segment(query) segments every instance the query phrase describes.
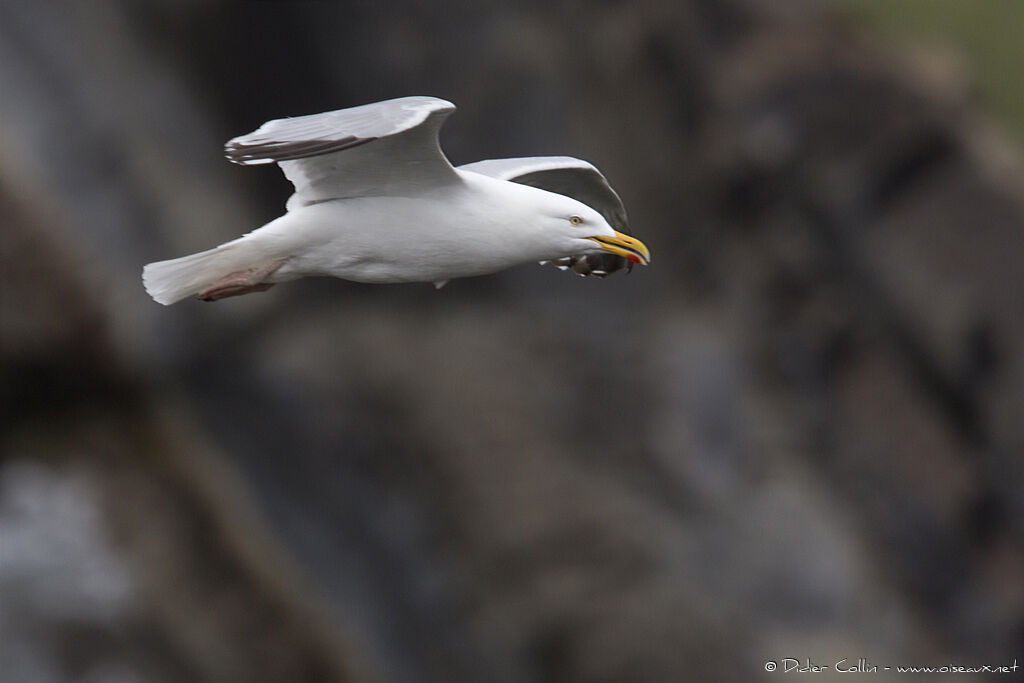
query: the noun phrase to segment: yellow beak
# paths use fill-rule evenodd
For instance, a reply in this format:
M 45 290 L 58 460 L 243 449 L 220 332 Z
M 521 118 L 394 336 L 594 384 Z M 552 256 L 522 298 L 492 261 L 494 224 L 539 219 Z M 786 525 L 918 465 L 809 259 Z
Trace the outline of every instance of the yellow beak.
M 650 261 L 650 254 L 648 248 L 640 240 L 616 231 L 612 237 L 600 236 L 592 236 L 588 238 L 598 243 L 602 250 L 612 253 L 624 258 L 632 263 L 638 263 L 642 265 L 648 265 Z

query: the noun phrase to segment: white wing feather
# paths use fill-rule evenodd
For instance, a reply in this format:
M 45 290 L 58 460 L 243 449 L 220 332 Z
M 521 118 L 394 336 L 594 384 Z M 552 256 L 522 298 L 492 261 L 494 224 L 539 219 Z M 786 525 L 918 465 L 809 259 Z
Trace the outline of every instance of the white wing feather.
M 571 197 L 597 210 L 613 228 L 621 232 L 628 233 L 628 219 L 621 199 L 598 169 L 587 161 L 571 157 L 552 156 L 548 157 L 531 157 L 485 160 L 459 166 L 457 170 L 473 172 L 492 177 L 528 185 Z
M 226 155 L 232 162 L 245 165 L 278 163 L 297 191 L 288 201 L 288 210 L 335 198 L 367 196 L 409 196 L 421 189 L 458 181 L 458 177 L 439 147 L 438 132 L 444 120 L 456 107 L 448 101 L 429 97 L 406 97 L 331 112 L 269 121 L 253 132 L 230 140 L 225 147 Z

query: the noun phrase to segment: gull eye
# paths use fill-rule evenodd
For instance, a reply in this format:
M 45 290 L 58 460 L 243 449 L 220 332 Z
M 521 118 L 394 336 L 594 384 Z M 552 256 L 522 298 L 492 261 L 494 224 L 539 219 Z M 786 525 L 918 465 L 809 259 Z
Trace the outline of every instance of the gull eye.
M 576 215 L 569 216 L 569 221 L 572 225 L 577 226 L 583 224 L 584 220 L 580 216 Z

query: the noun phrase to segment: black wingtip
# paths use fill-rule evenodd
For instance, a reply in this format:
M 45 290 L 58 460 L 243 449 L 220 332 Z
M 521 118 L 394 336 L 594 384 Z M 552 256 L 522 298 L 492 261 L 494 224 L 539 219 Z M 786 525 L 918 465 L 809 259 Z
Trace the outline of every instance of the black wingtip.
M 233 163 L 244 165 L 285 161 L 322 155 L 358 146 L 376 140 L 376 137 L 358 138 L 354 136 L 349 136 L 336 140 L 310 140 L 283 143 L 281 142 L 247 143 L 241 139 L 229 141 L 224 148 L 226 158 Z

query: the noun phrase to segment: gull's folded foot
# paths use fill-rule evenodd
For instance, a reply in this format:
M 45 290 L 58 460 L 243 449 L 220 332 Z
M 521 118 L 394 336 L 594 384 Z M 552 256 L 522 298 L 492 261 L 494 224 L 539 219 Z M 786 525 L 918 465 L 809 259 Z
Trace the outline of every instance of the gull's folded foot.
M 279 259 L 266 264 L 243 270 L 233 272 L 221 278 L 208 287 L 198 293 L 198 299 L 205 301 L 214 301 L 229 297 L 264 291 L 272 287 L 274 283 L 263 282 L 265 278 L 275 272 L 287 259 Z

